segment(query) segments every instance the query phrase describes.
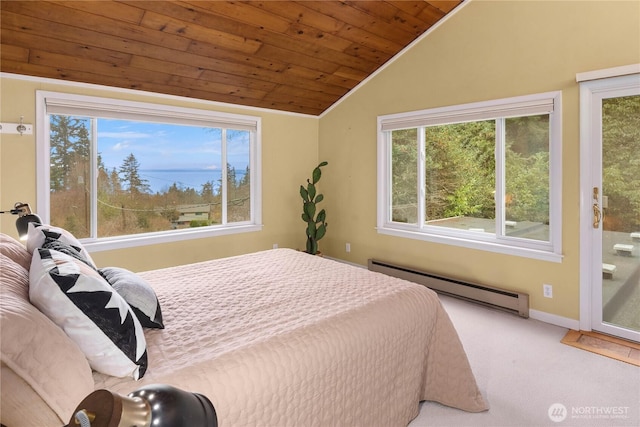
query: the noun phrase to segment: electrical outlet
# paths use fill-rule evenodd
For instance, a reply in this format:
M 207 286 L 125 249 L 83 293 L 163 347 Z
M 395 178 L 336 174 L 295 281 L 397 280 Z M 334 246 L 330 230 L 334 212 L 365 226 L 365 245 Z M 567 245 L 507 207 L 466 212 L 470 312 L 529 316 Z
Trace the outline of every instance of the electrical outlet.
M 278 243 L 274 243 L 273 245 L 273 249 L 277 249 L 278 247 Z
M 547 298 L 553 298 L 553 294 L 552 285 L 548 284 L 543 284 L 543 296 Z
M 346 243 L 345 247 L 345 251 L 348 253 L 350 253 L 351 248 L 350 243 Z

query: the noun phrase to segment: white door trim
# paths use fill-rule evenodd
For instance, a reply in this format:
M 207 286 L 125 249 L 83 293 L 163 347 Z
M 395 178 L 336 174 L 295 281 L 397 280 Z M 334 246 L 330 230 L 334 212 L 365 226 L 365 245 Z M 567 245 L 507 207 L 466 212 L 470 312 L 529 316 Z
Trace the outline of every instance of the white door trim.
M 591 149 L 592 145 L 591 131 L 593 119 L 592 114 L 587 114 L 591 109 L 593 94 L 590 88 L 581 83 L 580 88 L 580 246 L 580 330 L 587 331 L 592 331 L 592 302 L 591 283 L 592 279 L 591 266 L 591 248 L 593 247 L 591 207 L 592 196 L 590 187 L 593 174 Z
M 587 81 L 607 78 L 640 73 L 640 64 L 633 64 L 624 66 L 611 68 L 607 69 L 590 71 L 576 74 L 576 81 L 579 83 Z

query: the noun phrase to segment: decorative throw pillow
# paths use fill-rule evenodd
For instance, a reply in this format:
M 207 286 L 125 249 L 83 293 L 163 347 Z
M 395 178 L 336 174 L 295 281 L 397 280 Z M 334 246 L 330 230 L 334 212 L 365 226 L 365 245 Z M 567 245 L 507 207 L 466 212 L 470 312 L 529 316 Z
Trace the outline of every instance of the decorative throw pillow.
M 37 248 L 34 252 L 29 276 L 30 280 L 29 295 L 32 303 L 54 322 L 63 329 L 85 354 L 91 367 L 98 372 L 118 377 L 132 376 L 135 380 L 142 378 L 147 368 L 146 342 L 141 324 L 124 299 L 93 269 L 83 262 L 56 250 Z
M 81 254 L 79 250 L 72 246 L 59 240 L 46 236 L 41 248 L 46 249 L 52 249 L 61 252 L 81 261 L 85 263 L 90 267 L 95 269 L 95 266 Z
M 96 269 L 96 265 L 89 253 L 83 246 L 79 240 L 73 236 L 73 234 L 61 228 L 48 225 L 40 225 L 33 223 L 29 223 L 28 227 L 27 246 L 27 250 L 33 254 L 36 248 L 42 248 L 47 237 L 52 240 L 57 240 L 74 248 L 86 260 L 88 265 L 89 265 Z
M 134 273 L 123 268 L 115 267 L 105 267 L 97 270 L 107 281 L 125 300 L 131 307 L 143 327 L 164 329 L 160 305 L 156 295 L 150 284 Z

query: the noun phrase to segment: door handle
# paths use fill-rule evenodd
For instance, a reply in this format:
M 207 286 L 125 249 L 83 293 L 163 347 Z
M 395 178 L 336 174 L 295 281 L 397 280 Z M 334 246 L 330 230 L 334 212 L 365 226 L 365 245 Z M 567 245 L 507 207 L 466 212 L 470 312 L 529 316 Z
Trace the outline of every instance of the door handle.
M 593 208 L 593 228 L 597 229 L 599 226 L 602 219 L 602 213 L 600 208 L 599 205 L 598 197 L 599 191 L 598 187 L 593 187 L 593 198 L 594 200 L 592 208 Z
M 593 228 L 597 229 L 598 228 L 601 221 L 602 215 L 602 214 L 597 202 L 593 204 Z

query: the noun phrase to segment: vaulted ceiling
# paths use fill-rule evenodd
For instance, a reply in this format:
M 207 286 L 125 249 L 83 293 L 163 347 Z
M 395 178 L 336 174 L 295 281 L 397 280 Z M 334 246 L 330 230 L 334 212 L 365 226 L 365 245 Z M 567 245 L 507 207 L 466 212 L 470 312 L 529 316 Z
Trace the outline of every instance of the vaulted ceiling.
M 316 115 L 324 111 L 460 4 L 462 0 L 396 1 L 83 1 L 4 1 L 0 1 L 0 68 L 3 72 L 112 86 L 271 109 Z

